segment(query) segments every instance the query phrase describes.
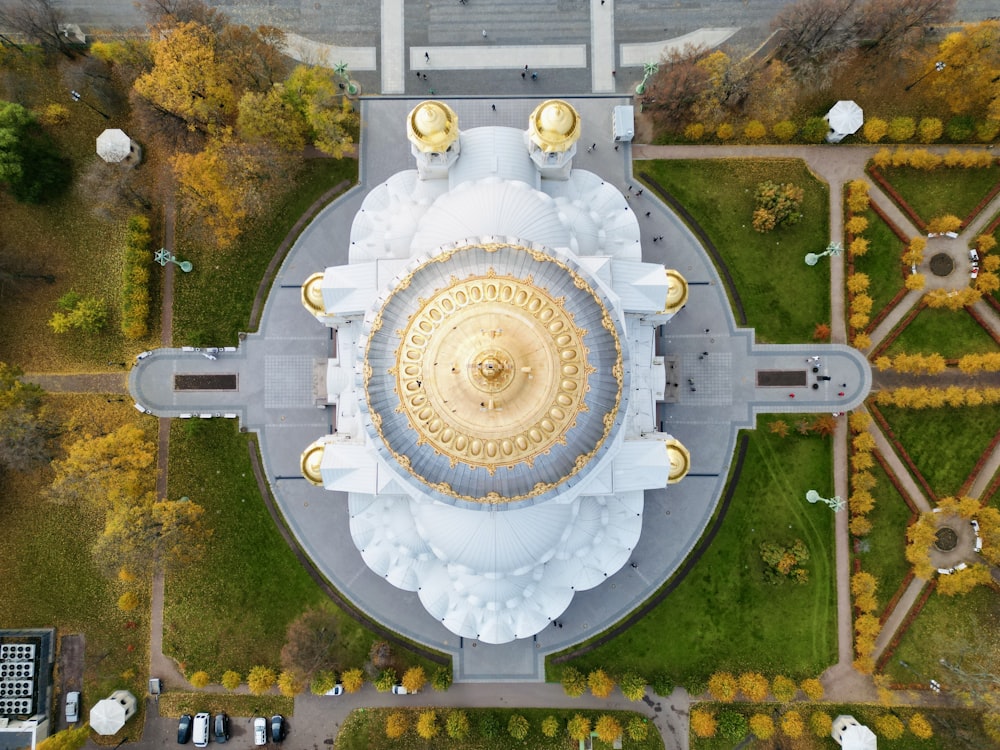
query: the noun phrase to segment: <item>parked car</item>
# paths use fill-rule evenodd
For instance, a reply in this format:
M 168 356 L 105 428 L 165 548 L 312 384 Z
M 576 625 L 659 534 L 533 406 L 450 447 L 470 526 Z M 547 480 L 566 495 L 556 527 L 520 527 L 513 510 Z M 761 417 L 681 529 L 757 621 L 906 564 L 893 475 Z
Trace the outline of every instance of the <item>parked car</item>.
M 337 683 L 333 688 L 326 692 L 326 695 L 334 696 L 338 696 L 343 694 L 343 686 L 341 683 Z
M 263 717 L 254 717 L 254 742 L 255 746 L 262 746 L 266 744 L 267 740 L 267 720 Z
M 286 735 L 286 723 L 282 715 L 278 714 L 271 717 L 271 738 L 276 743 L 282 742 Z
M 80 691 L 73 691 L 66 694 L 65 714 L 66 722 L 69 724 L 75 724 L 79 719 Z
M 183 714 L 179 720 L 177 738 L 178 744 L 187 744 L 191 737 L 193 717 L 189 714 Z
M 195 715 L 193 725 L 193 739 L 195 747 L 203 748 L 208 746 L 210 734 L 211 717 L 209 713 L 205 712 L 200 712 Z
M 228 741 L 230 737 L 230 723 L 228 715 L 224 713 L 220 713 L 215 716 L 214 731 L 214 739 L 216 743 L 222 744 Z
M 404 686 L 400 684 L 395 684 L 392 688 L 392 693 L 398 695 L 404 695 L 408 694 L 408 690 Z

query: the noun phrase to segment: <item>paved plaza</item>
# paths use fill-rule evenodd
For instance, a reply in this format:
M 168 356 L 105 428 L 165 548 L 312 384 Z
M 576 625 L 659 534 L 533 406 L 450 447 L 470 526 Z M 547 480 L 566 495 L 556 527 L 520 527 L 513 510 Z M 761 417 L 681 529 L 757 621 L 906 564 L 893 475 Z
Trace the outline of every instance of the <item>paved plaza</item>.
M 458 681 L 543 681 L 544 656 L 605 630 L 649 597 L 680 566 L 710 520 L 725 484 L 739 429 L 754 427 L 758 412 L 845 412 L 861 404 L 871 385 L 871 373 L 863 354 L 843 345 L 756 345 L 751 330 L 737 328 L 721 281 L 700 243 L 669 209 L 645 192 L 630 199 L 643 233 L 644 258 L 680 270 L 689 283 L 688 305 L 663 328 L 657 347 L 667 363 L 667 402 L 659 410 L 660 429 L 675 436 L 692 452 L 689 476 L 671 488 L 647 493 L 642 534 L 629 565 L 592 591 L 578 592 L 557 627 L 545 629 L 534 638 L 492 647 L 456 637 L 422 609 L 415 593 L 400 591 L 369 571 L 349 534 L 346 496 L 312 486 L 301 477 L 300 452 L 317 437 L 332 431 L 331 410 L 316 402 L 313 382 L 315 366 L 334 354 L 330 331 L 312 319 L 300 302 L 302 282 L 314 271 L 347 262 L 349 229 L 365 193 L 392 174 L 413 165 L 403 132 L 405 117 L 416 101 L 364 100 L 359 185 L 324 210 L 301 235 L 281 267 L 263 313 L 259 330 L 239 342 L 216 342 L 221 352 L 161 348 L 140 360 L 129 375 L 129 387 L 138 404 L 159 417 L 236 418 L 244 428 L 258 433 L 267 477 L 278 504 L 297 539 L 322 572 L 362 610 L 411 639 L 453 654 Z M 573 166 L 595 172 L 627 194 L 632 185 L 630 145 L 614 149 L 610 139 L 611 108 L 627 101 L 613 96 L 569 100 L 582 116 L 582 141 L 595 140 L 598 148 L 578 153 Z M 496 111 L 484 100 L 451 99 L 463 131 L 486 124 L 524 128 L 538 99 L 504 100 Z M 222 376 L 206 390 L 175 390 L 176 375 Z

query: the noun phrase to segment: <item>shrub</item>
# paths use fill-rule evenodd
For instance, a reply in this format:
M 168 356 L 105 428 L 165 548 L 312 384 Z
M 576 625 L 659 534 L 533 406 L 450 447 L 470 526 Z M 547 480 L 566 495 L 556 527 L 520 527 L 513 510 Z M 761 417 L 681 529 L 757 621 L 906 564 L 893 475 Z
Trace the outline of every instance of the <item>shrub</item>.
M 188 680 L 193 687 L 197 689 L 204 689 L 211 681 L 209 674 L 205 671 L 197 671 L 188 678 Z
M 287 698 L 293 698 L 303 691 L 303 686 L 297 675 L 293 671 L 285 670 L 278 675 L 278 685 L 280 693 Z
M 909 717 L 908 725 L 910 732 L 920 739 L 927 740 L 933 736 L 933 729 L 930 723 L 924 715 L 920 713 L 914 713 Z
M 845 230 L 850 234 L 856 236 L 861 234 L 868 229 L 868 220 L 863 216 L 853 216 L 845 222 Z
M 730 140 L 734 137 L 735 133 L 734 127 L 728 123 L 721 123 L 716 129 L 715 134 L 718 139 L 722 141 Z
M 597 669 L 590 672 L 587 679 L 588 685 L 592 693 L 595 697 L 604 698 L 609 697 L 615 686 L 615 681 L 602 669 Z
M 744 715 L 736 711 L 729 709 L 724 709 L 719 713 L 718 722 L 718 732 L 724 738 L 733 741 L 738 741 L 745 737 L 748 731 L 748 721 Z
M 451 738 L 461 740 L 468 736 L 471 728 L 467 712 L 463 710 L 452 710 L 448 712 L 445 723 L 446 734 Z
M 573 667 L 568 667 L 563 670 L 561 679 L 561 683 L 566 694 L 571 697 L 578 697 L 584 694 L 587 687 L 587 680 L 580 671 Z
M 687 140 L 694 141 L 698 141 L 702 139 L 704 135 L 705 129 L 704 125 L 700 123 L 692 123 L 685 127 L 684 132 L 684 136 Z
M 903 285 L 909 290 L 919 290 L 924 288 L 926 284 L 926 275 L 919 273 L 911 273 L 906 278 Z
M 902 142 L 910 140 L 914 135 L 916 130 L 916 126 L 913 118 L 907 117 L 896 117 L 891 120 L 888 129 L 888 136 L 891 141 L 896 142 Z
M 821 117 L 809 117 L 804 124 L 800 134 L 803 140 L 808 143 L 820 143 L 824 141 L 829 131 L 829 126 L 825 118 Z
M 248 687 L 252 695 L 262 695 L 270 690 L 274 685 L 277 679 L 274 670 L 264 666 L 259 665 L 251 668 L 248 675 L 247 680 Z
M 778 674 L 772 681 L 772 693 L 776 701 L 783 703 L 791 701 L 794 697 L 797 690 L 797 686 L 795 682 L 789 678 Z
M 961 227 L 962 223 L 961 219 L 956 216 L 950 214 L 932 218 L 928 223 L 927 228 L 929 233 L 934 233 L 957 232 Z
M 918 128 L 919 140 L 923 143 L 930 143 L 940 139 L 943 133 L 943 125 L 940 119 L 936 118 L 921 118 Z
M 997 136 L 1000 131 L 1000 120 L 994 119 L 988 119 L 976 127 L 976 139 L 980 142 L 987 143 L 993 141 Z
M 757 120 L 751 120 L 745 125 L 743 133 L 746 138 L 755 141 L 759 140 L 765 137 L 767 132 L 766 127 L 764 124 Z
M 648 719 L 638 716 L 632 716 L 629 720 L 626 729 L 629 738 L 637 742 L 643 742 L 647 738 L 649 730 Z
M 118 600 L 117 605 L 120 610 L 124 612 L 129 612 L 135 610 L 139 605 L 139 597 L 133 592 L 129 591 L 122 594 Z
M 571 739 L 579 741 L 584 740 L 590 735 L 591 729 L 591 724 L 590 719 L 580 714 L 575 714 L 567 723 L 567 732 Z
M 883 169 L 891 164 L 892 158 L 892 154 L 888 148 L 881 148 L 874 156 L 872 161 L 875 166 L 880 169 Z
M 814 736 L 822 738 L 830 736 L 832 728 L 832 717 L 828 714 L 822 711 L 816 711 L 811 714 L 809 724 L 812 732 Z
M 903 734 L 904 730 L 904 726 L 901 720 L 896 716 L 892 714 L 884 714 L 877 717 L 875 721 L 875 726 L 879 735 L 891 740 L 899 739 Z
M 622 735 L 623 731 L 620 722 L 612 716 L 605 714 L 601 714 L 595 723 L 594 730 L 600 740 L 607 743 L 611 743 L 616 739 Z
M 988 736 L 995 741 L 1000 742 L 1000 713 L 996 712 L 985 713 L 982 719 L 983 729 Z
M 451 686 L 453 682 L 453 673 L 451 668 L 443 666 L 436 669 L 432 678 L 432 686 L 435 691 L 447 691 Z
M 507 728 L 508 732 L 514 739 L 523 741 L 528 735 L 530 727 L 528 720 L 523 715 L 517 714 L 510 715 Z
M 427 679 L 423 667 L 419 666 L 415 666 L 407 669 L 402 678 L 401 683 L 409 693 L 417 693 L 426 685 Z
M 721 702 L 731 702 L 735 699 L 737 691 L 737 682 L 735 677 L 731 673 L 725 672 L 717 672 L 710 676 L 708 683 L 708 690 L 714 699 Z
M 673 680 L 668 674 L 660 672 L 653 675 L 650 685 L 656 695 L 663 697 L 670 695 L 673 691 L 675 687 Z
M 389 669 L 384 669 L 379 673 L 374 682 L 374 686 L 378 692 L 390 692 L 396 683 L 397 675 L 394 669 L 388 668 Z
M 799 222 L 803 216 L 800 209 L 804 194 L 803 189 L 791 183 L 783 184 L 778 184 L 769 180 L 758 184 L 755 195 L 755 209 L 752 219 L 753 228 L 759 232 L 766 232 L 777 227 L 793 225 Z
M 787 711 L 781 718 L 781 728 L 783 733 L 790 738 L 795 739 L 801 736 L 804 731 L 804 724 L 800 714 L 796 711 Z
M 775 727 L 774 722 L 771 716 L 765 714 L 757 713 L 752 716 L 749 721 L 749 730 L 759 739 L 764 740 L 768 740 L 774 735 Z
M 391 646 L 387 641 L 379 640 L 372 643 L 369 652 L 369 657 L 375 669 L 382 670 L 391 666 L 393 656 Z
M 622 675 L 619 681 L 619 685 L 623 694 L 628 700 L 635 701 L 640 700 L 644 697 L 646 685 L 644 678 L 634 672 L 629 671 Z
M 407 713 L 400 711 L 395 711 L 386 718 L 385 732 L 387 737 L 391 739 L 397 739 L 403 735 L 408 728 L 409 723 Z
M 438 736 L 440 732 L 440 727 L 437 720 L 437 712 L 434 710 L 425 710 L 420 713 L 417 722 L 417 732 L 420 737 L 426 740 L 431 740 Z
M 975 121 L 971 116 L 966 115 L 962 115 L 951 118 L 944 129 L 950 142 L 963 142 L 969 140 L 972 136 L 975 129 Z
M 344 671 L 341 676 L 341 680 L 345 691 L 350 694 L 360 690 L 364 683 L 364 672 L 359 668 L 354 668 Z
M 310 692 L 314 695 L 324 695 L 335 687 L 336 683 L 336 674 L 331 670 L 319 670 L 314 676 L 310 684 Z
M 769 683 L 766 677 L 760 673 L 756 672 L 748 672 L 740 675 L 738 679 L 739 689 L 750 702 L 761 702 L 766 699 L 769 689 Z
M 690 726 L 692 731 L 700 738 L 709 738 L 714 737 L 717 731 L 717 723 L 713 714 L 707 710 L 701 709 L 692 709 L 690 716 Z
M 541 731 L 544 736 L 551 738 L 557 737 L 560 727 L 560 721 L 554 716 L 551 715 L 542 720 L 541 727 Z
M 231 691 L 238 688 L 242 681 L 241 675 L 237 672 L 233 670 L 228 670 L 223 674 L 221 683 L 226 689 Z
M 148 332 L 148 321 L 150 310 L 150 296 L 149 292 L 150 270 L 149 250 L 150 238 L 148 218 L 140 215 L 136 215 L 129 218 L 126 229 L 122 276 L 121 319 L 121 331 L 129 341 L 144 337 Z
M 57 103 L 50 103 L 39 112 L 35 114 L 42 124 L 49 127 L 59 126 L 65 124 L 69 119 L 69 109 L 64 105 Z
M 484 737 L 491 739 L 495 739 L 501 736 L 502 730 L 502 726 L 501 721 L 498 715 L 492 712 L 487 712 L 479 716 L 478 727 L 479 733 Z
M 852 181 L 848 185 L 848 194 L 847 203 L 850 210 L 855 213 L 859 213 L 868 209 L 870 202 L 868 184 L 863 180 L 857 179 Z
M 796 134 L 797 128 L 793 122 L 786 120 L 776 123 L 772 128 L 772 132 L 775 138 L 782 142 L 787 142 L 792 140 Z
M 871 143 L 876 143 L 882 140 L 886 135 L 888 131 L 888 125 L 885 120 L 878 118 L 870 118 L 864 122 L 862 133 L 865 140 Z
M 870 241 L 862 237 L 857 237 L 848 245 L 848 252 L 851 257 L 859 257 L 865 255 L 868 251 L 870 247 Z
M 49 327 L 56 333 L 65 333 L 75 329 L 88 334 L 96 334 L 103 329 L 107 321 L 107 306 L 105 301 L 101 298 L 91 296 L 85 297 L 76 292 L 71 290 L 57 300 L 58 310 L 53 315 L 48 322 Z

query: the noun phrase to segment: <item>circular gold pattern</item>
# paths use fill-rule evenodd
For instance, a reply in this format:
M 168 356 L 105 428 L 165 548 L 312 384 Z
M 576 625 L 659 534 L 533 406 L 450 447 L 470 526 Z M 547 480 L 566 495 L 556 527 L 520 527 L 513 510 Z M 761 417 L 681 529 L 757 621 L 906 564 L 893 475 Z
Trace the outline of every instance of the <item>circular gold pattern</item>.
M 499 464 L 533 463 L 534 457 L 549 450 L 574 425 L 587 391 L 587 349 L 582 342 L 585 331 L 578 330 L 560 302 L 528 280 L 492 274 L 464 279 L 437 291 L 410 318 L 397 348 L 397 394 L 411 427 L 418 432 L 420 441 L 451 461 L 484 468 L 492 474 Z

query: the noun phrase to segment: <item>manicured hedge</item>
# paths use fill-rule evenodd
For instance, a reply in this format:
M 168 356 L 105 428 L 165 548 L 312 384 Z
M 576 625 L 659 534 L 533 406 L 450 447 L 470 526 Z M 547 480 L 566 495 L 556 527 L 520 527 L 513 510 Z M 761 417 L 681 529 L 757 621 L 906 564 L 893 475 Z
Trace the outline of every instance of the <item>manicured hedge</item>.
M 145 216 L 136 215 L 129 218 L 127 225 L 122 282 L 121 325 L 122 332 L 127 339 L 138 339 L 147 335 L 150 309 L 150 295 L 149 290 L 150 268 L 149 246 L 151 241 L 149 221 Z

